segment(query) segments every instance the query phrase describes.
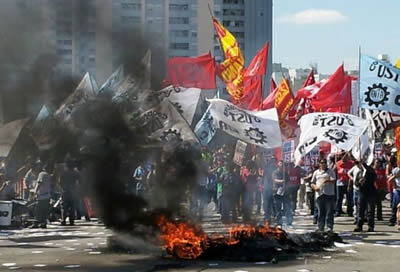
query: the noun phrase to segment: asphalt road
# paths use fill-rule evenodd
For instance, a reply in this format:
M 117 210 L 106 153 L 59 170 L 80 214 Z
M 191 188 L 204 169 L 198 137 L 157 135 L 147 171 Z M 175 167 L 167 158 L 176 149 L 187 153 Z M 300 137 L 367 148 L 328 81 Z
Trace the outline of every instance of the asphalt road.
M 126 236 L 118 236 L 126 243 L 130 243 L 136 247 L 130 253 L 110 251 L 107 245 L 109 237 L 116 234 L 95 221 L 91 222 L 77 221 L 77 226 L 60 226 L 59 223 L 50 224 L 47 229 L 36 229 L 4 230 L 0 231 L 0 271 L 16 270 L 23 271 L 205 271 L 304 271 L 398 271 L 398 261 L 400 257 L 400 234 L 395 227 L 388 227 L 389 211 L 386 206 L 385 213 L 385 221 L 376 223 L 376 233 L 353 233 L 353 218 L 345 217 L 335 218 L 335 229 L 347 244 L 332 248 L 319 253 L 303 254 L 282 260 L 275 264 L 265 262 L 249 263 L 214 261 L 185 261 L 177 260 L 168 256 L 157 247 L 150 246 L 145 242 L 138 240 L 133 240 Z M 315 226 L 306 210 L 300 210 L 295 218 L 294 227 L 286 230 L 290 232 L 302 233 L 314 230 Z M 208 233 L 225 231 L 217 215 L 210 212 L 204 220 L 203 227 Z

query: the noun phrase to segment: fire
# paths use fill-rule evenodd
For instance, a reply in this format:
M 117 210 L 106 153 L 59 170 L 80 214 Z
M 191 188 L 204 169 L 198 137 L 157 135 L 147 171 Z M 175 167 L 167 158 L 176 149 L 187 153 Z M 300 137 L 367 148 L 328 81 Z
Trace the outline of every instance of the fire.
M 249 238 L 259 236 L 265 238 L 270 237 L 278 240 L 287 236 L 286 233 L 277 227 L 270 227 L 268 222 L 263 226 L 259 226 L 243 225 L 235 226 L 231 228 L 228 230 L 229 236 L 228 243 L 231 244 L 235 244 L 239 243 L 240 239 L 245 238 Z
M 202 231 L 197 229 L 193 226 L 186 222 L 173 222 L 168 220 L 165 216 L 161 216 L 158 221 L 158 225 L 160 228 L 161 234 L 160 238 L 164 241 L 163 247 L 171 254 L 183 259 L 196 259 L 202 254 L 204 249 L 206 249 L 206 246 L 208 238 L 206 234 Z
M 256 237 L 267 238 L 271 238 L 279 240 L 287 237 L 286 233 L 277 227 L 271 227 L 267 224 L 258 227 L 247 225 L 234 226 L 228 230 L 228 238 L 221 234 L 215 234 L 210 237 L 200 229 L 186 222 L 177 222 L 169 221 L 165 216 L 161 216 L 158 221 L 158 225 L 160 229 L 161 233 L 160 237 L 163 241 L 163 247 L 171 254 L 183 259 L 197 259 L 206 250 L 210 244 L 224 244 L 229 247 L 239 244 L 241 240 Z

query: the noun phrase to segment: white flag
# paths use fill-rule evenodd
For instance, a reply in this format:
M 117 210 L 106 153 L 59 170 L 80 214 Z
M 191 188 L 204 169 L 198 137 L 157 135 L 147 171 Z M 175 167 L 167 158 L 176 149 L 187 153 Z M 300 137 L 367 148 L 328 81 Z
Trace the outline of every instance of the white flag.
M 117 69 L 105 82 L 100 88 L 98 92 L 100 94 L 110 94 L 114 96 L 117 85 L 123 80 L 124 76 L 124 70 L 122 65 L 117 68 Z
M 354 145 L 366 129 L 368 125 L 368 121 L 354 115 L 339 113 L 312 113 L 303 116 L 299 122 L 301 132 L 298 146 L 295 151 L 295 160 L 297 165 L 303 156 L 312 150 L 312 148 L 322 141 L 328 142 L 337 147 L 346 151 L 350 151 Z
M 57 144 L 59 137 L 57 129 L 58 125 L 57 121 L 52 114 L 44 104 L 38 115 L 34 121 L 31 129 L 30 134 L 35 143 L 40 151 L 49 150 Z
M 282 142 L 277 112 L 275 108 L 264 111 L 255 112 L 244 110 L 222 99 L 212 99 L 208 101 L 211 103 L 210 111 L 214 121 L 214 125 L 227 133 L 240 139 L 250 144 L 254 144 L 266 148 L 273 148 L 281 146 Z
M 198 143 L 198 140 L 191 129 L 188 124 L 179 113 L 175 108 L 168 100 L 164 100 L 157 106 L 145 112 L 135 120 L 136 123 L 141 125 L 141 127 L 144 131 L 149 139 L 161 141 L 169 144 L 176 145 L 182 142 L 187 142 Z
M 64 102 L 56 112 L 55 115 L 57 118 L 63 122 L 69 122 L 73 113 L 79 105 L 83 104 L 90 99 L 94 99 L 97 95 L 97 84 L 93 77 L 87 72 L 76 89 Z
M 161 90 L 157 93 L 160 99 L 160 101 L 166 98 L 173 104 L 180 114 L 184 117 L 187 122 L 191 125 L 196 109 L 198 103 L 200 98 L 201 89 L 195 88 L 186 88 L 180 87 L 170 86 Z
M 359 140 L 355 145 L 352 150 L 352 153 L 353 157 L 359 160 L 364 158 L 366 163 L 369 165 L 372 164 L 374 158 L 375 142 L 375 137 L 376 129 L 374 121 L 371 114 L 369 110 L 365 110 L 366 118 L 368 122 L 368 126 L 364 133 L 361 136 Z

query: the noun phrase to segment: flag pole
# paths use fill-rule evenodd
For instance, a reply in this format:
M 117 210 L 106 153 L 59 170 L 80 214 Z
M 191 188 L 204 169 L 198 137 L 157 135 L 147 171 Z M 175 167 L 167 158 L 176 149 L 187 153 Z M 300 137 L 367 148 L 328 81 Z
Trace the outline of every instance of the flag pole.
M 214 15 L 209 3 L 208 2 L 208 7 L 211 17 L 214 18 Z

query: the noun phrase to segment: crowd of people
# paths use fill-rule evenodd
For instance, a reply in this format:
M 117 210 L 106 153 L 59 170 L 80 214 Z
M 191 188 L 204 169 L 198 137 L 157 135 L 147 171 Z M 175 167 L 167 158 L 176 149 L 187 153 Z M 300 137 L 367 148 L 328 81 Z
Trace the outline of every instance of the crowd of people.
M 190 192 L 189 203 L 189 209 L 193 215 L 203 218 L 205 208 L 214 203 L 214 211 L 220 214 L 223 223 L 257 223 L 256 218 L 263 214 L 265 223 L 274 224 L 282 227 L 284 218 L 288 227 L 292 226 L 296 208 L 301 209 L 307 206 L 319 231 L 334 231 L 334 217 L 347 215 L 354 218 L 355 232 L 362 231 L 364 223 L 368 225 L 368 231 L 375 231 L 375 216 L 378 221 L 383 220 L 382 209 L 382 203 L 389 194 L 392 211 L 389 225 L 395 226 L 397 222 L 397 207 L 400 202 L 400 168 L 396 167 L 396 157 L 394 153 L 383 158 L 377 159 L 370 165 L 361 160 L 355 160 L 348 152 L 325 156 L 322 155 L 317 165 L 306 167 L 302 164 L 295 166 L 293 162 L 286 163 L 271 156 L 264 159 L 255 153 L 240 166 L 232 161 L 234 153 L 225 145 L 212 153 L 205 148 L 202 149 L 202 162 L 208 169 L 207 174 L 198 181 L 197 187 Z M 145 173 L 152 173 L 141 166 L 134 171 L 137 195 L 143 194 L 142 189 L 147 187 L 144 181 Z M 346 212 L 342 211 L 345 205 Z
M 347 152 L 320 157 L 318 165 L 307 167 L 302 164 L 296 166 L 293 162 L 286 163 L 271 156 L 262 156 L 254 152 L 240 162 L 234 160 L 233 149 L 224 145 L 212 153 L 206 148 L 202 148 L 198 164 L 199 173 L 195 186 L 188 188 L 186 196 L 176 194 L 165 200 L 176 204 L 174 209 L 178 209 L 179 201 L 185 202 L 191 215 L 201 219 L 207 207 L 220 215 L 223 224 L 240 223 L 258 224 L 263 215 L 265 223 L 282 227 L 285 218 L 286 226 L 291 227 L 297 209 L 308 208 L 319 231 L 334 231 L 334 217 L 347 215 L 354 218 L 355 232 L 362 231 L 364 223 L 368 225 L 368 231 L 375 231 L 375 220 L 383 221 L 382 202 L 389 197 L 392 210 L 389 225 L 396 226 L 398 218 L 397 212 L 400 201 L 400 169 L 397 165 L 395 153 L 376 160 L 370 165 L 361 160 L 356 160 Z M 28 161 L 23 180 L 22 198 L 29 203 L 35 203 L 31 215 L 34 219 L 33 227 L 45 228 L 49 219 L 58 220 L 65 226 L 69 217 L 69 225 L 74 225 L 74 221 L 84 216 L 86 220 L 90 220 L 85 196 L 87 196 L 85 167 L 69 155 L 62 164 L 55 164 L 48 161 L 44 163 L 38 159 Z M 166 171 L 164 177 L 157 176 L 157 163 L 145 163 L 131 168 L 126 189 L 151 203 L 150 195 L 155 194 L 155 188 L 160 185 L 158 179 L 174 178 L 173 168 Z M 7 178 L 7 168 L 3 163 L 0 168 L 0 200 L 10 200 L 15 197 L 14 186 Z M 52 209 L 59 204 L 60 212 L 58 218 Z
M 61 225 L 66 225 L 66 220 L 69 219 L 69 225 L 74 225 L 75 219 L 84 216 L 86 221 L 90 221 L 87 209 L 84 204 L 84 171 L 74 158 L 68 155 L 63 163 L 57 164 L 51 161 L 42 162 L 38 157 L 37 159 L 28 158 L 26 164 L 23 168 L 26 170 L 22 179 L 18 181 L 18 178 L 9 179 L 10 176 L 5 165 L 1 170 L 0 177 L 0 200 L 7 201 L 14 200 L 25 201 L 31 223 L 28 227 L 35 228 L 46 228 L 48 220 L 53 221 L 60 219 Z M 22 183 L 22 189 L 19 193 L 16 189 L 19 182 Z

